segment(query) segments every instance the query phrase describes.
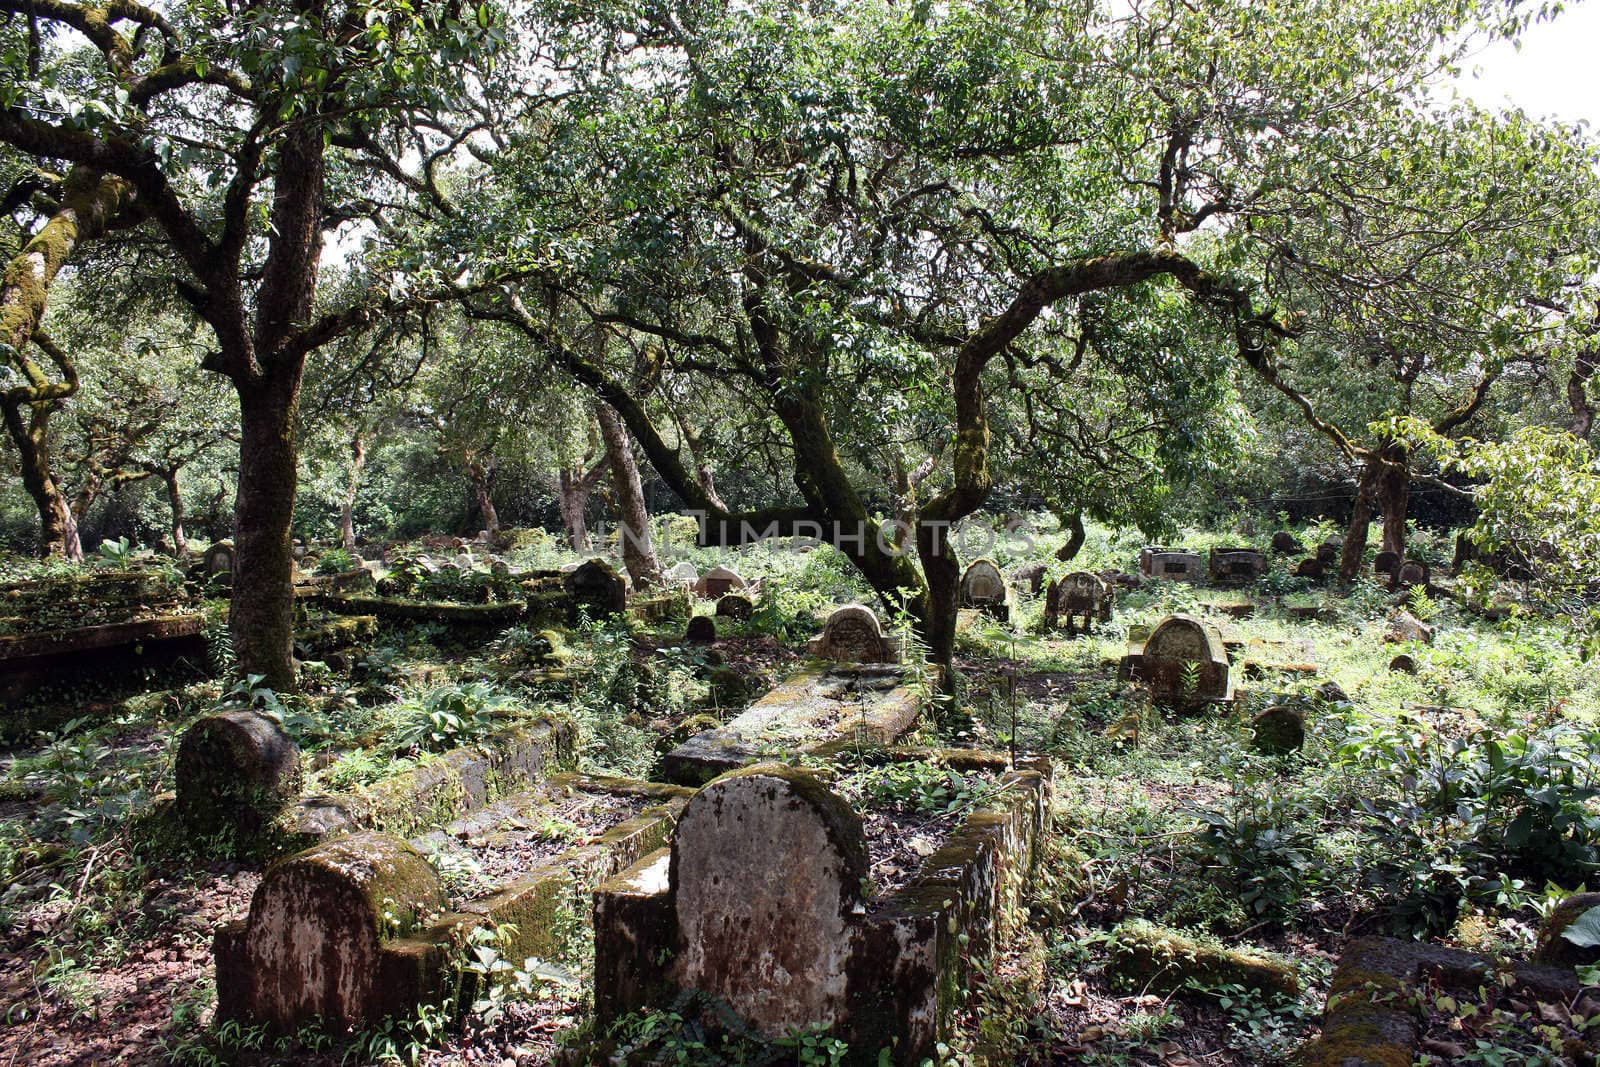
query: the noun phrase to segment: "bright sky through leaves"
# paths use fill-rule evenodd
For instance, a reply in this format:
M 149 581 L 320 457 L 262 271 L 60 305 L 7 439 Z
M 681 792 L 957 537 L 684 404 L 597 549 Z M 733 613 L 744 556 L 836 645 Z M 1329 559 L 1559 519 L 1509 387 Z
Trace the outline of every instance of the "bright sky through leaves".
M 1479 52 L 1464 65 L 1461 92 L 1484 106 L 1497 107 L 1510 103 L 1535 116 L 1552 117 L 1568 122 L 1586 120 L 1593 127 L 1600 127 L 1600 73 L 1596 69 L 1595 51 L 1600 45 L 1600 3 L 1575 3 L 1551 21 L 1531 25 L 1522 37 L 1520 50 L 1508 42 L 1498 42 Z

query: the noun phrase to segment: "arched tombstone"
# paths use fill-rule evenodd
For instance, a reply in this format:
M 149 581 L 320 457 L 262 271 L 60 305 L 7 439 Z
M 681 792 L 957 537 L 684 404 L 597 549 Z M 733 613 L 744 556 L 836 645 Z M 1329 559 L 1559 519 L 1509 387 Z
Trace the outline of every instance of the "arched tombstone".
M 208 583 L 214 580 L 225 585 L 231 585 L 234 566 L 234 544 L 229 540 L 221 540 L 211 544 L 202 556 L 201 571 L 203 579 Z
M 1213 703 L 1231 703 L 1235 695 L 1230 665 L 1220 632 L 1215 628 L 1190 615 L 1179 614 L 1167 617 L 1151 633 L 1132 668 L 1134 674 L 1148 685 L 1153 700 L 1166 706 L 1184 708 Z
M 1044 621 L 1047 629 L 1054 629 L 1064 617 L 1069 632 L 1076 632 L 1076 620 L 1081 617 L 1083 621 L 1083 632 L 1087 633 L 1095 621 L 1108 621 L 1114 594 L 1109 584 L 1093 573 L 1077 570 L 1051 584 L 1047 592 Z
M 217 938 L 218 1017 L 261 1022 L 280 1032 L 292 1031 L 314 1020 L 336 1029 L 366 1026 L 415 1006 L 395 1003 L 394 989 L 409 984 L 386 982 L 385 971 L 399 963 L 383 951 L 385 944 L 408 933 L 444 910 L 447 900 L 437 871 L 417 849 L 402 840 L 375 831 L 341 837 L 297 854 L 268 869 L 254 895 L 244 928 L 225 929 Z
M 663 574 L 663 581 L 670 586 L 679 586 L 692 587 L 699 581 L 699 573 L 695 566 L 687 561 L 681 561 L 668 568 Z
M 737 572 L 725 566 L 716 566 L 709 570 L 695 582 L 693 589 L 697 596 L 707 599 L 717 599 L 731 592 L 742 591 L 749 587 L 747 581 Z
M 1401 564 L 1395 573 L 1394 584 L 1397 589 L 1408 590 L 1419 587 L 1426 589 L 1430 586 L 1430 569 L 1425 562 L 1415 559 L 1408 559 Z
M 1005 602 L 1006 584 L 998 568 L 990 559 L 979 559 L 972 563 L 963 574 L 960 585 L 961 604 L 965 607 L 985 607 Z
M 870 609 L 862 605 L 846 605 L 835 610 L 826 622 L 822 633 L 808 642 L 808 651 L 819 658 L 845 662 L 864 663 L 899 663 L 900 651 L 898 641 L 884 633 L 877 617 Z
M 564 588 L 573 600 L 573 622 L 583 608 L 591 618 L 621 614 L 626 610 L 628 585 L 626 579 L 607 562 L 597 558 L 579 565 L 563 579 Z
M 1320 555 L 1313 555 L 1300 560 L 1293 569 L 1294 576 L 1315 579 L 1323 578 L 1327 567 Z
M 1025 589 L 1033 596 L 1038 596 L 1045 588 L 1045 581 L 1048 571 L 1048 565 L 1041 561 L 1033 561 L 1017 568 L 1010 574 L 1010 580 L 1013 587 L 1019 589 Z
M 1343 552 L 1345 539 L 1342 535 L 1329 535 L 1319 546 L 1316 555 L 1325 568 L 1337 565 Z
M 716 622 L 712 616 L 702 615 L 694 615 L 688 621 L 685 634 L 685 641 L 689 643 L 701 644 L 714 642 L 717 638 Z
M 194 835 L 209 836 L 226 831 L 236 834 L 235 846 L 245 846 L 300 794 L 302 775 L 298 747 L 278 721 L 252 709 L 236 709 L 206 716 L 187 728 L 180 741 L 174 767 L 176 808 L 182 822 Z
M 754 605 L 750 598 L 742 594 L 736 593 L 729 593 L 720 597 L 717 601 L 715 609 L 715 614 L 720 617 L 728 618 L 737 621 L 746 621 L 754 615 Z
M 1264 710 L 1252 720 L 1253 732 L 1252 747 L 1257 751 L 1269 755 L 1285 755 L 1303 748 L 1306 736 L 1304 715 L 1296 709 L 1283 705 L 1277 705 Z
M 1392 585 L 1395 581 L 1402 559 L 1399 553 L 1392 550 L 1379 551 L 1374 559 L 1373 570 L 1374 576 Z
M 807 774 L 778 764 L 761 764 L 714 780 L 691 799 L 678 822 L 672 846 L 670 876 L 681 949 L 670 965 L 670 979 L 680 989 L 698 989 L 726 1002 L 744 1021 L 765 1035 L 779 1037 L 795 1029 L 828 1024 L 845 1016 L 853 914 L 862 903 L 861 888 L 869 869 L 861 820 L 847 803 Z

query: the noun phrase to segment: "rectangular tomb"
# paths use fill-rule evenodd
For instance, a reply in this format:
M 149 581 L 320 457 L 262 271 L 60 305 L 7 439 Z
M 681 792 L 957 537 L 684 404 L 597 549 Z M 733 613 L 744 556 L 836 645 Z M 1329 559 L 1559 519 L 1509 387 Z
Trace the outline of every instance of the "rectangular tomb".
M 920 696 L 903 684 L 900 669 L 889 664 L 832 665 L 801 670 L 724 725 L 691 737 L 664 757 L 662 772 L 667 781 L 697 786 L 727 771 L 790 752 L 812 753 L 842 742 L 860 741 L 870 745 L 889 745 L 915 725 L 920 711 Z

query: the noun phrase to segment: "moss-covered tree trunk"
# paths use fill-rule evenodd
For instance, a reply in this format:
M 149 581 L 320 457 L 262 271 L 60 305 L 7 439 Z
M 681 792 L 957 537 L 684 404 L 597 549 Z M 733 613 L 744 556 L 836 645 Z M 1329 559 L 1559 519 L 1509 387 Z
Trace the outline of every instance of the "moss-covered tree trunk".
M 1367 546 L 1369 525 L 1375 512 L 1374 495 L 1380 468 L 1375 457 L 1367 460 L 1361 472 L 1352 506 L 1351 518 L 1347 528 L 1339 568 L 1340 578 L 1344 581 L 1354 581 L 1359 575 Z
M 1381 551 L 1393 552 L 1403 559 L 1406 553 L 1407 539 L 1407 518 L 1411 488 L 1411 475 L 1408 450 L 1401 446 L 1391 445 L 1381 454 L 1385 462 L 1379 473 L 1375 487 L 1376 501 L 1382 515 Z
M 1070 561 L 1076 557 L 1081 550 L 1086 539 L 1086 532 L 1082 512 L 1074 511 L 1061 517 L 1061 522 L 1069 535 L 1067 540 L 1056 553 L 1056 559 L 1065 562 Z
M 239 474 L 236 498 L 234 577 L 230 605 L 230 628 L 240 668 L 246 675 L 262 675 L 267 685 L 284 691 L 294 688 L 293 657 L 292 520 L 297 481 L 297 453 L 295 435 L 299 385 L 299 375 L 276 375 L 240 392 L 241 434 Z
M 165 487 L 171 514 L 171 530 L 174 554 L 180 560 L 184 559 L 188 550 L 185 527 L 185 507 L 179 480 L 179 471 L 175 468 L 166 468 L 160 472 Z
M 476 456 L 469 456 L 467 462 L 467 471 L 473 495 L 473 500 L 483 526 L 492 536 L 500 532 L 500 520 L 492 498 L 491 485 L 491 465 Z
M 48 433 L 49 416 L 54 412 L 55 400 L 38 404 L 26 404 L 7 400 L 0 404 L 8 435 L 16 448 L 22 481 L 40 516 L 40 549 L 42 554 L 78 561 L 83 557 L 75 516 L 51 469 Z M 32 409 L 26 418 L 23 413 L 24 406 Z

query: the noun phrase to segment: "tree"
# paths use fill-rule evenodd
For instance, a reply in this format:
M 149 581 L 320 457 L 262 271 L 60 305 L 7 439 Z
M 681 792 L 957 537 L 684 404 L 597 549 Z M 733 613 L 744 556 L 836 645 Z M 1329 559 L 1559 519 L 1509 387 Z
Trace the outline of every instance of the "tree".
M 291 527 L 296 479 L 296 417 L 303 366 L 310 351 L 373 320 L 428 303 L 427 280 L 369 254 L 370 284 L 348 287 L 336 304 L 318 301 L 318 270 L 329 237 L 346 224 L 364 223 L 363 235 L 378 245 L 405 235 L 402 214 L 444 210 L 434 171 L 462 143 L 441 113 L 464 92 L 468 74 L 499 38 L 490 9 L 404 3 L 343 4 L 306 0 L 240 4 L 198 0 L 155 9 L 123 0 L 105 4 L 14 0 L 0 3 L 0 141 L 43 164 L 66 163 L 82 203 L 9 279 L 0 297 L 8 353 L 20 353 L 43 314 L 48 287 L 82 237 L 99 231 L 130 204 L 138 207 L 183 270 L 172 282 L 212 333 L 214 345 L 203 365 L 228 379 L 238 398 L 241 425 L 235 572 L 230 620 L 241 669 L 280 687 L 294 685 Z
M 1274 302 L 1287 251 L 1325 227 L 1324 186 L 1355 200 L 1406 204 L 1415 192 L 1365 161 L 1402 147 L 1433 109 L 1433 77 L 1481 32 L 1517 24 L 1498 4 L 1318 3 L 1267 12 L 1252 4 L 1164 5 L 1114 13 L 1092 5 L 765 2 L 749 4 L 598 5 L 562 40 L 575 92 L 494 160 L 499 195 L 485 198 L 484 235 L 501 246 L 516 236 L 519 283 L 473 303 L 474 313 L 510 323 L 620 415 L 658 473 L 704 522 L 705 541 L 816 531 L 835 540 L 887 604 L 906 603 L 938 659 L 951 657 L 960 566 L 947 532 L 988 500 L 1008 442 L 994 433 L 1014 397 L 1009 367 L 1065 365 L 1108 308 L 1191 317 L 1220 352 L 1270 370 L 1279 347 L 1304 329 L 1299 307 Z M 708 493 L 660 416 L 664 382 L 687 377 L 746 403 L 784 438 L 793 488 L 753 507 L 728 506 Z M 884 445 L 908 415 L 933 427 L 925 452 L 943 457 L 920 498 L 915 561 L 897 550 L 873 504 L 893 498 Z M 575 342 L 562 317 L 576 314 L 662 346 L 664 373 L 639 386 L 620 365 Z M 1327 243 L 1329 292 L 1363 284 L 1357 268 L 1383 241 L 1350 226 L 1344 244 Z M 1127 367 L 1160 354 L 1106 351 L 1105 370 Z M 1172 406 L 1142 399 L 1127 410 L 1172 415 Z M 1084 428 L 1099 437 L 1113 421 L 1088 419 Z M 1197 379 L 1221 365 L 1210 357 L 1194 366 Z

